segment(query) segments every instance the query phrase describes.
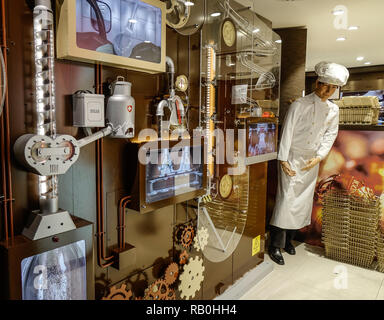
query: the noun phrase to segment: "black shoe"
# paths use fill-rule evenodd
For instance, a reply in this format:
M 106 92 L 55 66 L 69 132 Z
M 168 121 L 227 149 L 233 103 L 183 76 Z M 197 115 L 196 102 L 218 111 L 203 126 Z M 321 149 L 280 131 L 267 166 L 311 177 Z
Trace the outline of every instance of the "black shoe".
M 269 255 L 271 259 L 275 262 L 280 265 L 284 265 L 285 264 L 280 248 L 272 247 L 270 247 L 269 250 Z
M 286 252 L 291 255 L 295 255 L 296 253 L 295 247 L 289 242 L 288 242 L 285 247 L 284 249 L 285 251 Z

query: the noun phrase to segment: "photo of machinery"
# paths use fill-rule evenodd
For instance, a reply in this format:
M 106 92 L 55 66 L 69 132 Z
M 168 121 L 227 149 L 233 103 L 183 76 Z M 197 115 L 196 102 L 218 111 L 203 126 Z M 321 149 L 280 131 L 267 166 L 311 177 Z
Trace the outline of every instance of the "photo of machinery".
M 161 10 L 145 2 L 138 0 L 101 1 L 95 0 L 76 0 L 76 5 L 77 47 L 94 51 L 158 63 L 161 61 L 161 39 L 162 35 L 161 22 Z

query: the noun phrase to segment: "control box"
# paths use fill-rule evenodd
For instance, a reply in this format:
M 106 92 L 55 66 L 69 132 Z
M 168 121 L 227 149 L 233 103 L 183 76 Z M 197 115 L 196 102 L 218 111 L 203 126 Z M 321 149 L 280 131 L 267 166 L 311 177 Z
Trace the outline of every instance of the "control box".
M 75 93 L 73 96 L 73 126 L 78 127 L 87 127 L 92 128 L 101 127 L 105 127 L 105 122 L 104 101 L 105 97 L 104 95 L 88 93 L 80 92 L 82 93 Z

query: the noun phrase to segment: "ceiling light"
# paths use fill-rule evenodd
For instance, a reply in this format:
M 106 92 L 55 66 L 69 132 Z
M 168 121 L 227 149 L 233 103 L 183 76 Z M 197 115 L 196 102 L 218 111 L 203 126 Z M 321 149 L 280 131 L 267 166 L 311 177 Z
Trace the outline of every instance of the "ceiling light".
M 221 13 L 219 12 L 214 12 L 216 13 L 212 13 L 211 16 L 213 17 L 217 17 L 221 15 Z
M 134 19 L 130 19 L 129 22 L 134 24 L 137 23 L 137 20 Z
M 258 28 L 257 28 L 253 30 L 253 33 L 257 33 L 261 30 Z
M 337 41 L 344 41 L 347 39 L 344 37 L 340 37 L 335 40 Z
M 364 59 L 364 57 L 360 56 L 361 57 L 357 57 L 356 60 L 359 61 L 363 61 Z
M 336 10 L 334 10 L 332 11 L 333 15 L 338 16 L 339 15 L 343 15 L 344 14 L 344 10 L 340 9 Z
M 151 43 L 151 41 L 147 40 L 143 41 L 146 43 Z
M 351 26 L 347 29 L 350 30 L 357 30 L 360 28 L 357 26 Z
M 185 3 L 185 6 L 194 6 L 194 2 L 190 1 L 185 1 L 184 5 Z
M 282 42 L 282 40 L 278 39 L 280 40 L 276 40 L 275 42 L 281 44 Z
M 369 62 L 366 62 L 363 64 L 367 65 L 371 65 L 373 63 Z

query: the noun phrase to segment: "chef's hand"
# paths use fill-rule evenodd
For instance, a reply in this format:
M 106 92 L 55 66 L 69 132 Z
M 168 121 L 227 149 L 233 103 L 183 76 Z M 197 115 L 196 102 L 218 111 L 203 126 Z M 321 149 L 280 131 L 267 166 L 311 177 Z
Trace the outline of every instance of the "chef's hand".
M 317 165 L 317 164 L 321 162 L 321 158 L 320 157 L 316 157 L 311 159 L 307 162 L 307 163 L 305 167 L 300 170 L 305 171 L 307 171 L 311 169 Z
M 285 161 L 282 161 L 280 162 L 283 170 L 285 174 L 291 177 L 295 176 L 296 174 L 296 172 L 295 171 L 291 169 L 291 167 L 289 163 Z

